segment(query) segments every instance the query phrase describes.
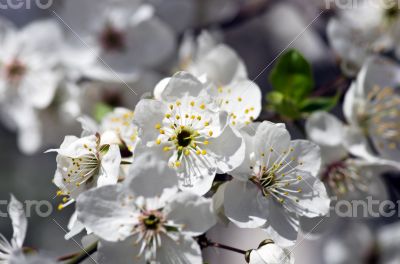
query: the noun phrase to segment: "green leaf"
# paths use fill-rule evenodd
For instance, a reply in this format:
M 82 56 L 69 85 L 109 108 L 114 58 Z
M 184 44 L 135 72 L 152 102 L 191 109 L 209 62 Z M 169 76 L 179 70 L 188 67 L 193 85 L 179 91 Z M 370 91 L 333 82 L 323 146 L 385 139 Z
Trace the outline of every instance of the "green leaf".
M 290 50 L 283 55 L 272 70 L 270 74 L 269 79 L 273 87 L 274 91 L 279 92 L 289 99 L 296 102 L 300 102 L 308 96 L 314 87 L 314 82 L 311 65 L 303 56 L 301 53 L 295 50 Z
M 307 113 L 311 113 L 317 111 L 328 111 L 335 107 L 337 103 L 339 96 L 335 96 L 333 97 L 319 97 L 309 98 L 307 99 L 302 103 L 301 112 Z
M 94 108 L 94 117 L 96 121 L 101 122 L 101 121 L 104 117 L 104 116 L 113 111 L 113 108 L 110 106 L 104 103 L 97 103 Z
M 274 111 L 280 115 L 291 119 L 295 119 L 301 117 L 301 113 L 299 109 L 298 103 L 293 101 L 288 98 L 284 97 L 284 95 L 279 92 L 271 92 L 267 94 L 266 98 L 269 104 L 268 106 Z

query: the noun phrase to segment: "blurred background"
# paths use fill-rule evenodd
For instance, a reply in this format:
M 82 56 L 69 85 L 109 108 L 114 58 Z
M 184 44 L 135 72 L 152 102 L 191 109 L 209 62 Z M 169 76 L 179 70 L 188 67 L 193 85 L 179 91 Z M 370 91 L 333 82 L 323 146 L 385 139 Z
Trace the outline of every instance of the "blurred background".
M 183 33 L 189 30 L 198 33 L 202 28 L 210 30 L 216 37 L 233 48 L 244 61 L 248 69 L 250 79 L 257 77 L 256 82 L 265 93 L 269 90 L 268 75 L 272 64 L 283 51 L 290 47 L 300 50 L 312 64 L 318 87 L 331 83 L 340 73 L 335 55 L 329 46 L 326 34 L 326 23 L 333 14 L 332 10 L 324 10 L 325 6 L 323 0 L 172 0 L 149 0 L 149 4 L 153 5 L 156 15 L 172 32 L 177 44 L 182 39 Z M 20 200 L 48 200 L 55 208 L 48 218 L 42 218 L 33 213 L 29 220 L 29 228 L 26 242 L 26 246 L 39 247 L 58 256 L 80 250 L 73 241 L 64 239 L 65 232 L 53 221 L 56 220 L 66 230 L 69 218 L 73 211 L 73 205 L 61 211 L 56 210 L 60 199 L 54 198 L 57 189 L 51 182 L 56 166 L 55 155 L 43 153 L 47 149 L 59 146 L 64 135 L 71 134 L 79 135 L 80 129 L 78 122 L 70 122 L 66 125 L 57 123 L 58 119 L 49 119 L 44 128 L 46 137 L 53 137 L 48 144 L 33 154 L 24 154 L 19 150 L 16 132 L 0 123 L 0 200 L 8 200 L 11 192 Z M 332 259 L 331 263 L 378 263 L 372 257 L 374 243 L 361 243 L 367 241 L 373 241 L 377 236 L 374 230 L 397 221 L 399 218 L 339 219 L 330 227 L 328 233 L 321 238 L 305 239 L 303 233 L 294 249 L 297 264 L 325 264 L 327 258 Z M 135 82 L 136 95 L 131 93 L 123 85 L 101 80 L 94 84 L 85 82 L 84 85 L 92 86 L 94 90 L 108 87 L 119 91 L 127 106 L 133 107 L 142 96 L 152 91 L 154 85 L 161 77 L 170 74 L 165 69 L 172 65 L 175 54 L 165 57 L 165 63 L 154 72 Z M 59 0 L 44 10 L 32 3 L 31 8 L 0 9 L 0 15 L 10 20 L 19 28 L 39 19 L 50 18 L 60 22 L 56 14 L 63 14 L 63 4 L 72 0 Z M 210 237 L 219 242 L 242 248 L 254 248 L 266 237 L 258 230 L 239 230 L 233 226 L 225 227 L 219 225 L 209 232 Z M 209 263 L 245 263 L 241 256 L 234 253 L 210 248 L 205 250 L 205 260 Z M 339 255 L 331 255 L 326 250 L 326 245 L 341 251 L 334 241 L 341 243 L 351 250 L 349 254 L 371 256 L 365 258 L 365 262 L 357 261 L 332 262 Z M 72 21 L 76 18 L 76 26 L 87 26 L 86 18 L 96 21 L 96 16 L 89 16 L 81 20 L 82 10 L 76 9 L 71 5 L 66 13 Z M 397 200 L 400 187 L 396 175 L 386 175 L 385 179 L 391 199 Z M 0 218 L 0 232 L 9 237 L 11 233 L 9 218 Z M 83 97 L 81 104 L 85 108 L 93 103 L 94 98 L 101 100 L 102 96 L 94 95 L 90 99 Z M 289 127 L 294 138 L 302 137 L 294 127 Z M 340 105 L 334 112 L 342 117 Z M 6 205 L 0 205 L 1 210 L 5 211 Z M 60 23 L 64 30 L 69 31 L 64 24 Z M 88 109 L 85 114 L 93 113 Z

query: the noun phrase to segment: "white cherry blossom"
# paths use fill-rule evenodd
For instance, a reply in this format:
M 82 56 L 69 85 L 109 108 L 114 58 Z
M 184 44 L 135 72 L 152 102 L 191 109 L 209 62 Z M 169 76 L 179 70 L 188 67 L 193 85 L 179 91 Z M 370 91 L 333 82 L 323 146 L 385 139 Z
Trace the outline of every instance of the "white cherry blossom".
M 153 8 L 139 0 L 132 1 L 128 0 L 115 1 L 97 0 L 71 0 L 63 3 L 58 16 L 70 31 L 65 57 L 69 58 L 66 63 L 72 63 L 72 68 L 81 57 L 88 62 L 79 67 L 85 76 L 98 80 L 124 82 L 135 81 L 140 77 L 140 73 L 159 65 L 171 55 L 175 46 L 175 41 L 173 33 L 165 24 L 155 17 Z M 90 67 L 85 66 L 89 63 Z M 73 56 L 71 60 L 70 53 Z
M 399 7 L 397 1 L 393 0 L 385 1 L 366 0 L 355 3 L 351 8 L 340 9 L 338 16 L 331 19 L 328 25 L 327 32 L 331 45 L 341 58 L 343 69 L 348 75 L 353 75 L 358 72 L 369 55 L 383 51 L 387 51 L 394 48 L 398 54 L 400 50 L 398 45 L 400 24 L 399 15 Z
M 400 95 L 398 89 L 400 67 L 396 63 L 382 57 L 373 57 L 368 59 L 364 66 L 346 94 L 343 109 L 346 118 L 350 128 L 346 136 L 346 140 L 350 153 L 370 161 L 378 159 L 384 159 L 396 163 L 400 163 Z
M 100 134 L 79 138 L 72 136 L 66 136 L 59 149 L 49 150 L 49 152 L 57 152 L 57 169 L 54 178 L 55 185 L 59 188 L 58 195 L 65 195 L 64 200 L 65 204 L 60 204 L 60 209 L 71 203 L 83 192 L 91 188 L 111 184 L 117 183 L 120 169 L 121 157 L 118 145 L 114 144 L 103 143 Z
M 215 224 L 216 220 L 213 212 L 211 200 L 190 193 L 178 192 L 178 180 L 176 171 L 168 166 L 166 162 L 161 161 L 155 156 L 148 152 L 137 157 L 131 166 L 128 178 L 123 182 L 116 185 L 110 185 L 87 191 L 80 196 L 77 201 L 78 219 L 101 239 L 99 247 L 99 263 L 126 263 L 127 259 L 135 260 L 135 263 L 189 263 L 202 264 L 200 247 L 192 237 L 197 236 L 205 232 Z
M 283 124 L 276 124 L 266 121 L 260 123 L 256 123 L 243 130 L 246 144 L 246 156 L 242 165 L 230 173 L 235 178 L 226 185 L 224 200 L 224 212 L 231 221 L 241 228 L 262 228 L 278 245 L 289 246 L 296 240 L 299 226 L 299 217 L 316 217 L 328 214 L 330 201 L 323 183 L 316 177 L 320 167 L 320 151 L 318 146 L 306 140 L 290 140 L 290 136 Z
M 210 96 L 203 93 L 205 85 L 188 73 L 179 73 L 171 78 L 165 90 L 178 91 L 171 94 L 170 101 L 161 101 L 149 99 L 142 99 L 135 108 L 135 121 L 138 125 L 140 137 L 144 144 L 160 153 L 161 158 L 168 161 L 169 165 L 178 171 L 180 180 L 180 187 L 202 195 L 209 191 L 216 173 L 226 173 L 239 166 L 243 159 L 244 151 L 244 145 L 241 136 L 227 124 L 229 114 L 219 110 Z M 194 96 L 185 91 L 197 91 L 197 96 Z
M 376 160 L 377 161 L 367 161 L 362 158 L 354 157 L 348 152 L 346 142 L 347 128 L 341 121 L 331 114 L 324 112 L 315 112 L 307 119 L 306 126 L 307 136 L 315 143 L 319 145 L 321 152 L 322 166 L 319 175 L 320 179 L 324 182 L 329 191 L 331 196 L 336 196 L 340 199 L 363 199 L 371 195 L 382 200 L 387 199 L 387 191 L 379 174 L 387 170 L 395 169 L 388 162 Z
M 198 37 L 196 42 L 191 38 L 184 40 L 180 53 L 180 68 L 192 74 L 204 83 L 209 84 L 203 92 L 207 92 L 214 100 L 220 110 L 228 112 L 231 126 L 239 128 L 254 121 L 260 114 L 262 107 L 261 103 L 262 99 L 261 91 L 257 84 L 248 79 L 246 67 L 241 59 L 232 48 L 224 44 L 218 44 L 211 36 L 208 32 L 204 32 Z M 166 87 L 169 81 L 163 80 L 156 87 L 154 93 L 156 99 L 165 100 L 172 96 L 177 96 L 178 93 L 187 92 L 194 96 L 201 92 L 195 89 L 186 91 L 182 90 L 182 87 Z

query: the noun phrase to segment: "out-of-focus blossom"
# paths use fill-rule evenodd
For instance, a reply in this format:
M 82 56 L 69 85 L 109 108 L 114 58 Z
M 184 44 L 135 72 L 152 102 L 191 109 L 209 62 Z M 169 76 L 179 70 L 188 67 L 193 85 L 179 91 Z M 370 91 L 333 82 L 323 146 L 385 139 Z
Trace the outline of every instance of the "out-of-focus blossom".
M 51 20 L 43 20 L 34 22 L 19 30 L 18 30 L 8 21 L 0 19 L 0 111 L 2 121 L 11 129 L 17 131 L 19 148 L 26 153 L 32 153 L 38 150 L 42 145 L 42 127 L 40 113 L 52 105 L 56 96 L 58 87 L 62 78 L 62 75 L 58 68 L 60 60 L 59 56 L 57 52 L 62 42 L 62 32 L 57 23 Z M 50 35 L 46 34 L 51 31 Z
M 153 8 L 139 0 L 132 1 L 128 0 L 113 1 L 99 0 L 72 0 L 62 2 L 59 18 L 64 23 L 69 34 L 68 43 L 66 50 L 66 65 L 71 61 L 73 69 L 82 56 L 86 62 L 80 69 L 85 76 L 99 80 L 125 82 L 138 80 L 141 72 L 158 66 L 171 55 L 175 46 L 174 34 L 165 24 L 155 17 Z
M 400 67 L 390 60 L 380 57 L 371 57 L 366 63 L 346 94 L 343 109 L 346 118 L 350 128 L 346 136 L 346 144 L 351 154 L 361 157 L 369 161 L 380 159 L 384 159 L 388 161 L 392 161 L 394 166 L 398 166 L 400 159 L 400 95 L 398 89 Z
M 182 32 L 188 29 L 210 23 L 216 23 L 232 19 L 238 12 L 240 8 L 245 2 L 244 0 L 189 0 L 185 1 L 179 0 L 172 0 L 167 2 L 162 0 L 148 0 L 155 8 L 157 14 L 173 28 L 176 32 Z M 175 16 L 180 13 L 179 17 Z
M 228 120 L 227 112 L 219 110 L 210 96 L 205 93 L 207 85 L 201 83 L 195 76 L 182 72 L 173 76 L 164 90 L 171 91 L 170 98 L 175 100 L 169 102 L 147 99 L 141 100 L 135 108 L 135 121 L 138 125 L 141 139 L 144 143 L 160 154 L 160 158 L 168 161 L 169 165 L 178 170 L 180 188 L 204 195 L 210 189 L 216 173 L 226 173 L 239 166 L 243 159 L 244 153 L 244 143 L 239 133 L 235 131 L 227 124 Z M 189 91 L 194 91 L 198 96 L 193 96 Z
M 394 48 L 398 54 L 399 50 L 398 43 L 400 26 L 399 13 L 399 7 L 397 1 L 393 0 L 385 1 L 365 0 L 352 3 L 354 6 L 343 8 L 337 17 L 332 19 L 328 25 L 327 31 L 331 45 L 339 55 L 342 61 L 343 70 L 350 75 L 356 74 L 370 54 L 389 50 Z
M 306 123 L 306 129 L 308 138 L 320 146 L 321 151 L 322 165 L 319 175 L 320 179 L 324 182 L 329 191 L 330 195 L 335 196 L 340 199 L 344 198 L 349 200 L 356 199 L 363 199 L 369 196 L 380 197 L 382 200 L 387 199 L 387 192 L 380 174 L 386 170 L 394 169 L 391 166 L 383 161 L 368 161 L 361 158 L 352 157 L 346 148 L 346 131 L 347 127 L 338 119 L 334 116 L 325 112 L 316 112 L 309 117 Z
M 247 262 L 250 264 L 294 264 L 294 257 L 292 252 L 288 249 L 282 248 L 278 246 L 271 240 L 266 240 L 261 243 L 258 248 L 250 251 L 247 256 Z
M 27 221 L 22 204 L 11 194 L 11 199 L 9 204 L 8 209 L 9 216 L 12 222 L 13 232 L 13 236 L 10 243 L 1 233 L 0 236 L 0 263 L 3 264 L 17 263 L 16 261 L 22 253 L 22 247 L 25 239 L 27 228 Z
M 150 153 L 144 153 L 135 159 L 131 166 L 128 178 L 121 184 L 106 186 L 83 193 L 77 200 L 78 219 L 88 227 L 98 236 L 102 239 L 99 246 L 99 263 L 126 263 L 126 259 L 135 259 L 135 263 L 146 263 L 154 261 L 158 263 L 191 263 L 202 264 L 202 260 L 200 247 L 192 237 L 197 236 L 205 232 L 215 224 L 215 217 L 213 212 L 211 200 L 190 193 L 178 192 L 178 180 L 176 171 L 168 166 L 166 162 L 161 161 Z
M 331 236 L 327 238 L 327 240 L 323 242 L 323 257 L 326 264 L 346 264 L 350 263 L 354 264 L 377 263 L 377 259 L 373 259 L 375 247 L 372 231 L 365 224 L 346 221 L 346 223 L 337 223 L 333 226 L 335 232 L 332 232 Z
M 217 44 L 208 32 L 203 32 L 195 42 L 189 34 L 181 46 L 179 63 L 181 69 L 189 72 L 198 78 L 202 82 L 208 85 L 205 90 L 214 100 L 220 110 L 225 111 L 229 114 L 229 123 L 234 127 L 241 127 L 252 122 L 257 119 L 261 111 L 261 105 L 262 97 L 260 88 L 253 82 L 248 79 L 247 71 L 243 62 L 233 49 L 223 44 Z M 172 96 L 177 96 L 177 94 L 186 92 L 195 96 L 201 92 L 200 90 L 193 90 L 187 89 L 171 90 L 171 86 L 166 89 L 167 80 L 163 80 L 155 87 L 155 98 L 166 100 Z
M 33 254 L 35 255 L 28 255 L 18 254 L 18 255 L 11 259 L 9 263 L 10 264 L 55 264 L 58 263 L 54 260 L 45 256 L 39 255 Z
M 307 217 L 313 217 L 322 216 L 328 213 L 330 201 L 323 183 L 316 177 L 321 164 L 319 147 L 309 141 L 301 140 L 290 141 L 290 136 L 283 124 L 275 124 L 265 121 L 261 123 L 256 123 L 243 130 L 246 146 L 246 155 L 243 163 L 231 173 L 235 179 L 227 183 L 224 199 L 224 210 L 227 217 L 241 228 L 262 228 L 278 244 L 284 246 L 291 246 L 297 238 L 300 216 Z

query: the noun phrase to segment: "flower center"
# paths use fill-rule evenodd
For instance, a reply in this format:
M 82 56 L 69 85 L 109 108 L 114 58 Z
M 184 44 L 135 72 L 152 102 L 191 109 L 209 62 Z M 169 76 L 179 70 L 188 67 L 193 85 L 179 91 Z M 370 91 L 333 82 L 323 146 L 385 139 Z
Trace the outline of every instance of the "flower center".
M 161 224 L 161 220 L 158 216 L 154 214 L 150 214 L 150 215 L 143 219 L 143 225 L 147 228 L 145 229 L 152 230 L 156 230 L 158 229 L 160 224 Z
M 6 73 L 7 79 L 11 82 L 18 82 L 23 76 L 26 72 L 27 69 L 26 69 L 25 65 L 20 62 L 19 60 L 15 59 L 6 67 Z
M 110 25 L 106 25 L 106 26 L 100 35 L 100 42 L 104 50 L 109 51 L 120 51 L 124 49 L 125 47 L 125 37 L 122 31 L 116 29 Z
M 337 196 L 342 196 L 348 193 L 356 190 L 367 191 L 368 189 L 368 184 L 364 181 L 364 177 L 361 176 L 358 168 L 352 164 L 351 160 L 346 159 L 341 161 L 335 162 L 327 166 L 322 176 L 322 180 L 326 183 Z
M 207 155 L 206 149 L 209 144 L 208 138 L 213 136 L 213 132 L 210 127 L 213 121 L 206 111 L 207 111 L 205 104 L 189 100 L 178 101 L 174 104 L 170 104 L 168 108 L 170 110 L 166 113 L 162 123 L 155 124 L 155 129 L 159 131 L 159 135 L 155 142 L 157 145 L 164 144 L 163 151 L 166 152 L 172 151 L 176 153 L 177 160 L 170 165 L 173 167 L 180 167 L 181 163 L 186 157 L 192 154 L 201 155 Z
M 379 149 L 389 148 L 390 149 L 398 149 L 400 146 L 400 97 L 396 94 L 394 89 L 390 87 L 383 88 L 376 86 L 367 94 L 367 102 L 360 112 L 361 112 L 358 116 L 359 122 L 364 131 L 367 136 L 375 136 L 378 140 L 378 142 L 374 142 Z
M 255 159 L 255 165 L 250 167 L 253 172 L 253 176 L 249 177 L 251 182 L 258 186 L 264 197 L 268 198 L 272 197 L 282 204 L 288 199 L 295 202 L 299 202 L 297 195 L 302 192 L 302 188 L 295 187 L 299 182 L 303 180 L 302 176 L 295 176 L 297 166 L 303 165 L 304 164 L 295 158 L 289 156 L 295 151 L 291 147 L 288 151 L 284 151 L 279 155 L 276 150 L 272 148 L 267 153 L 261 153 L 260 159 Z
M 191 131 L 187 128 L 182 128 L 184 129 L 180 129 L 180 130 L 177 134 L 177 142 L 178 146 L 185 147 L 189 146 L 191 144 L 193 137 L 193 132 Z

